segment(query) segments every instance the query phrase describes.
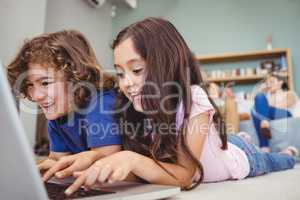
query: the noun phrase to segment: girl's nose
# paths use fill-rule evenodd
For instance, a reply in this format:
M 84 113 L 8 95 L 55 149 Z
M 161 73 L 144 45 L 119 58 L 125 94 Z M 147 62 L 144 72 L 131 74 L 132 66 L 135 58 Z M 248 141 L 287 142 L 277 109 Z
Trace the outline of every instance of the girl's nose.
M 124 84 L 126 87 L 130 87 L 134 85 L 134 80 L 133 82 L 132 76 L 131 78 L 128 74 L 127 76 L 125 76 Z

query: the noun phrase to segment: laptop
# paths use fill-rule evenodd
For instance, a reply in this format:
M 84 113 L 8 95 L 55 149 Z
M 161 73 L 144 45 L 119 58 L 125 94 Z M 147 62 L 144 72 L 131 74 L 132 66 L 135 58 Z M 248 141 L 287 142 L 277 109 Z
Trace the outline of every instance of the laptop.
M 18 199 L 29 200 L 52 199 L 65 199 L 64 191 L 72 181 L 72 178 L 60 180 L 53 178 L 47 183 L 43 183 L 35 162 L 35 158 L 27 137 L 20 121 L 11 90 L 6 77 L 6 72 L 0 61 L 0 124 L 1 122 L 0 157 L 1 161 L 0 168 L 0 199 Z M 82 188 L 72 198 L 97 199 L 101 200 L 114 199 L 128 199 L 132 200 L 155 199 L 160 199 L 169 197 L 180 193 L 180 187 L 124 182 L 119 182 L 121 183 L 102 185 L 91 191 L 86 192 Z

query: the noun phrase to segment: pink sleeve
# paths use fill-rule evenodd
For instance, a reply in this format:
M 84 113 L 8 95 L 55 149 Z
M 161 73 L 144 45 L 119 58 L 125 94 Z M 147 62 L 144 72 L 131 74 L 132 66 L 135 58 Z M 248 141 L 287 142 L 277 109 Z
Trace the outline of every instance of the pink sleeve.
M 209 112 L 210 116 L 211 117 L 212 117 L 215 111 L 214 107 L 213 106 L 210 102 L 206 93 L 201 87 L 197 85 L 193 85 L 192 87 L 191 85 L 192 101 L 192 105 L 191 109 L 190 118 L 192 118 L 202 113 Z
M 207 95 L 203 89 L 199 86 L 197 85 L 193 85 L 192 87 L 191 85 L 192 101 L 192 105 L 191 109 L 190 118 L 194 117 L 202 113 L 208 112 L 209 114 L 209 121 L 211 122 L 213 115 L 215 111 L 214 107 L 212 105 L 209 100 Z M 183 122 L 184 112 L 183 103 L 181 102 L 178 108 L 176 115 L 176 125 L 178 131 L 179 129 Z

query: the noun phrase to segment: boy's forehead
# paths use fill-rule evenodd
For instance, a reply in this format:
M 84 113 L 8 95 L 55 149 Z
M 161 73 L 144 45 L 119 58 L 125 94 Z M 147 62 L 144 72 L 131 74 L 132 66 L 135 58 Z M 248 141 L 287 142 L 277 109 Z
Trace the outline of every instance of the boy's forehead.
M 29 80 L 33 80 L 49 78 L 53 78 L 58 77 L 59 73 L 57 70 L 52 67 L 46 67 L 40 64 L 30 63 L 28 66 L 27 77 Z

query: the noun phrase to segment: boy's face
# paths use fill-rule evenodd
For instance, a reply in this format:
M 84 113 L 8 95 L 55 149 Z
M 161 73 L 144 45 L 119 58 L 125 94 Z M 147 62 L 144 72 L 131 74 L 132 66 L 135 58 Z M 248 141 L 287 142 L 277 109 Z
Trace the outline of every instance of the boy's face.
M 28 67 L 27 84 L 27 93 L 31 100 L 35 102 L 40 106 L 48 120 L 53 120 L 66 114 L 71 111 L 71 96 L 68 91 L 68 86 L 67 81 L 65 81 L 62 73 L 56 70 L 52 67 L 43 66 L 39 64 L 29 63 Z

